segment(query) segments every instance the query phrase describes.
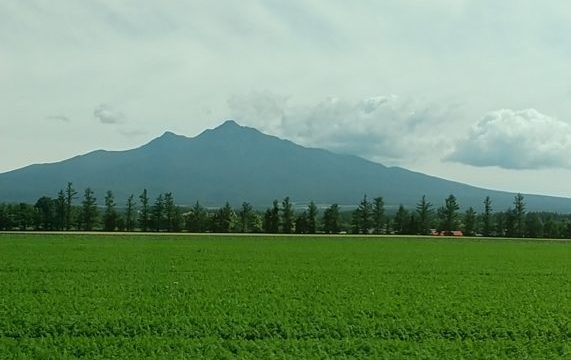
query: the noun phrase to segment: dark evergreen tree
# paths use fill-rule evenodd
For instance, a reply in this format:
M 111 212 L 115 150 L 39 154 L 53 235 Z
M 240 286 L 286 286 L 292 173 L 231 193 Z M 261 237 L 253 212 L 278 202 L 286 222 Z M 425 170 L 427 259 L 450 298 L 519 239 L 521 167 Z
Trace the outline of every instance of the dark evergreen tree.
M 142 193 L 140 194 L 139 198 L 141 206 L 138 219 L 140 229 L 144 232 L 149 231 L 150 227 L 150 213 L 151 209 L 150 208 L 149 199 L 147 189 L 144 189 Z
M 393 229 L 396 233 L 401 234 L 405 234 L 407 229 L 407 225 L 409 221 L 409 216 L 408 212 L 404 207 L 401 203 L 394 218 L 393 227 Z
M 371 229 L 371 220 L 372 207 L 371 203 L 367 200 L 367 196 L 365 194 L 357 209 L 353 212 L 352 221 L 353 233 L 369 234 L 369 230 Z
M 544 227 L 543 236 L 550 239 L 556 239 L 562 237 L 561 234 L 558 224 L 554 220 L 553 216 L 549 215 L 545 221 Z
M 323 225 L 324 225 L 323 229 L 325 233 L 334 234 L 338 234 L 340 229 L 339 222 L 340 215 L 339 212 L 339 208 L 338 204 L 332 204 L 329 208 L 325 209 L 323 217 Z
M 464 234 L 468 236 L 472 236 L 476 235 L 476 224 L 477 214 L 473 208 L 469 206 L 469 209 L 465 212 L 464 217 L 464 222 L 463 220 L 464 226 Z
M 72 183 L 68 182 L 65 193 L 65 229 L 70 231 L 71 227 L 73 218 L 72 207 L 73 200 L 77 198 L 77 192 L 73 187 Z
M 274 200 L 272 208 L 267 210 L 265 213 L 264 218 L 263 226 L 264 232 L 269 233 L 279 233 L 280 219 L 280 212 L 278 200 Z
M 219 233 L 229 233 L 233 231 L 236 221 L 236 215 L 234 211 L 228 202 L 226 202 L 224 207 L 221 208 L 216 211 L 212 219 L 212 231 Z
M 430 232 L 431 219 L 433 214 L 432 203 L 426 200 L 426 196 L 424 194 L 421 199 L 416 206 L 416 212 L 418 216 L 418 233 L 422 235 L 428 235 Z
M 116 210 L 116 206 L 113 193 L 109 189 L 106 193 L 104 201 L 105 203 L 105 209 L 103 217 L 104 231 L 115 231 L 117 227 L 118 218 L 118 214 Z
M 176 232 L 180 230 L 181 226 L 180 227 L 181 221 L 181 214 L 180 209 L 176 206 L 174 197 L 172 193 L 170 192 L 164 194 L 164 213 L 166 229 L 169 232 Z
M 526 215 L 526 226 L 525 224 L 526 232 L 526 237 L 531 238 L 538 238 L 543 237 L 543 232 L 544 228 L 543 223 L 539 215 L 535 213 L 530 213 Z
M 513 212 L 514 218 L 514 236 L 519 237 L 525 237 L 525 204 L 524 197 L 521 193 L 517 193 L 514 198 L 514 214 Z
M 6 231 L 11 229 L 11 223 L 9 214 L 8 207 L 5 203 L 0 203 L 0 230 L 5 231 Z
M 64 191 L 61 189 L 58 193 L 58 197 L 55 201 L 55 229 L 61 231 L 65 229 L 66 219 L 66 200 Z
M 505 236 L 510 237 L 516 237 L 516 217 L 514 209 L 510 208 L 504 213 L 505 229 Z
M 308 212 L 304 211 L 296 217 L 295 222 L 295 233 L 300 234 L 305 234 L 309 233 L 310 229 L 309 218 Z
M 482 234 L 483 236 L 488 237 L 492 235 L 492 231 L 493 227 L 492 222 L 492 202 L 489 196 L 487 196 L 484 201 L 484 211 L 482 215 Z
M 290 197 L 285 197 L 282 203 L 282 232 L 288 234 L 293 232 L 294 226 L 294 215 L 293 206 L 290 201 Z
M 317 232 L 317 223 L 318 209 L 314 202 L 312 201 L 311 201 L 308 206 L 306 220 L 307 218 L 307 229 L 305 233 L 314 234 Z
M 564 227 L 564 235 L 563 237 L 567 239 L 571 239 L 571 220 L 568 220 L 565 226 Z
M 150 211 L 151 221 L 154 232 L 159 232 L 164 228 L 165 224 L 165 203 L 163 194 L 159 194 L 156 199 Z
M 244 233 L 253 232 L 255 227 L 255 216 L 254 210 L 251 204 L 247 202 L 243 202 L 240 211 L 238 212 L 239 226 L 241 232 Z
M 457 213 L 460 208 L 458 204 L 455 196 L 451 194 L 445 200 L 445 205 L 438 210 L 440 221 L 440 230 L 447 232 L 450 232 L 458 229 L 457 217 L 458 217 Z
M 136 209 L 135 208 L 134 196 L 132 193 L 127 199 L 125 215 L 125 227 L 126 231 L 130 231 L 128 232 L 134 231 L 135 225 L 135 213 Z
M 196 233 L 200 233 L 204 232 L 208 230 L 208 213 L 205 208 L 201 206 L 198 200 L 188 214 L 187 212 L 185 217 L 186 223 L 186 229 L 190 232 Z
M 54 230 L 56 222 L 55 206 L 55 202 L 52 198 L 45 196 L 41 196 L 36 202 L 34 206 L 36 210 L 37 216 L 37 228 L 46 231 Z
M 97 219 L 98 212 L 97 207 L 96 199 L 92 190 L 88 186 L 84 193 L 84 197 L 82 203 L 81 216 L 80 216 L 82 227 L 84 231 L 91 231 L 94 229 Z
M 419 232 L 419 226 L 417 218 L 414 212 L 411 212 L 406 223 L 403 234 L 409 235 L 418 234 Z
M 378 197 L 373 200 L 372 213 L 372 220 L 374 232 L 376 234 L 381 234 L 384 229 L 383 224 L 384 226 L 384 201 L 382 197 Z
M 15 208 L 15 216 L 16 225 L 20 231 L 24 231 L 29 229 L 34 223 L 35 213 L 34 207 L 28 204 L 24 203 L 19 203 Z
M 506 234 L 506 216 L 505 212 L 498 212 L 493 215 L 493 221 L 495 224 L 494 229 L 495 236 L 505 236 Z

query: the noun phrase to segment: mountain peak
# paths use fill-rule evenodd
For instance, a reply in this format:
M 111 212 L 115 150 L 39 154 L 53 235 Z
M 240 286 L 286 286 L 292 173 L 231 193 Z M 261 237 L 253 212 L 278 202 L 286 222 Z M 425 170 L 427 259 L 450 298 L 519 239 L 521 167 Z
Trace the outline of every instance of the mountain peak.
M 241 128 L 242 126 L 238 124 L 235 120 L 229 119 L 227 120 L 216 128 L 216 129 L 223 128 Z
M 171 131 L 166 131 L 159 137 L 162 138 L 170 138 L 180 136 Z
M 213 137 L 221 137 L 226 139 L 235 137 L 242 138 L 245 136 L 262 135 L 258 130 L 245 126 L 239 125 L 235 120 L 227 120 L 220 125 L 212 129 L 209 129 L 203 132 L 199 137 L 205 137 L 209 138 Z

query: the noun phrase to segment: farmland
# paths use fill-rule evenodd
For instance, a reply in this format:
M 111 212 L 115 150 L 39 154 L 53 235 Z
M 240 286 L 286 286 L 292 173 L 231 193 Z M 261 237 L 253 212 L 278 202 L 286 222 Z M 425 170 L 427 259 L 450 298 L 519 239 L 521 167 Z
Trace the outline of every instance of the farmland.
M 409 238 L 181 236 L 105 235 L 57 235 L 1 234 L 0 239 L 0 359 L 143 358 L 368 358 L 556 358 L 571 357 L 571 246 L 570 242 Z

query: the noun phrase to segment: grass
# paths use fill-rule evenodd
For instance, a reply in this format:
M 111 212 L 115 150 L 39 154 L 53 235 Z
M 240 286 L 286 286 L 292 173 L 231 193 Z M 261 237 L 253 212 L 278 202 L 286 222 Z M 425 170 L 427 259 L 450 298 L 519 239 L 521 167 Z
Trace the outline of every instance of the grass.
M 169 236 L 42 235 L 0 234 L 0 359 L 211 358 L 333 358 L 416 359 L 471 358 L 558 359 L 571 357 L 571 242 L 390 238 L 265 237 Z

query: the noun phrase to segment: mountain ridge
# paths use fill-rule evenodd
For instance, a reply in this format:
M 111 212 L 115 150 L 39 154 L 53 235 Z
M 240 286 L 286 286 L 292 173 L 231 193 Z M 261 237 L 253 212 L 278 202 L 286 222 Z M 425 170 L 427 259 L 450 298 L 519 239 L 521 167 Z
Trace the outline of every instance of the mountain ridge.
M 272 200 L 290 196 L 292 200 L 302 203 L 313 201 L 324 204 L 335 203 L 350 205 L 358 203 L 365 193 L 371 197 L 383 196 L 388 207 L 402 204 L 411 208 L 424 195 L 438 206 L 448 194 L 454 194 L 462 205 L 480 208 L 485 196 L 490 196 L 499 211 L 511 206 L 514 193 L 485 189 L 397 167 L 388 167 L 354 155 L 337 154 L 328 150 L 302 146 L 288 140 L 265 134 L 254 128 L 242 126 L 230 119 L 214 129 L 208 129 L 193 138 L 167 131 L 137 148 L 117 151 L 97 150 L 54 163 L 35 164 L 0 174 L 0 201 L 17 202 L 33 202 L 42 195 L 54 197 L 69 180 L 78 191 L 90 186 L 101 198 L 106 190 L 112 190 L 120 203 L 131 194 L 139 195 L 145 187 L 151 195 L 171 191 L 180 204 L 189 204 L 199 201 L 205 205 L 218 206 L 227 201 L 236 206 L 245 200 L 259 207 L 269 206 Z M 539 195 L 526 195 L 529 210 L 571 212 L 571 199 Z

